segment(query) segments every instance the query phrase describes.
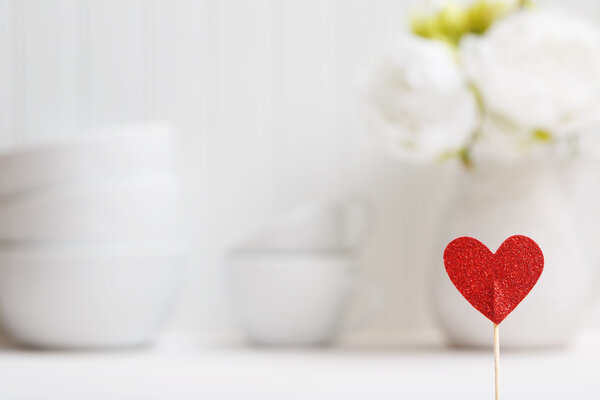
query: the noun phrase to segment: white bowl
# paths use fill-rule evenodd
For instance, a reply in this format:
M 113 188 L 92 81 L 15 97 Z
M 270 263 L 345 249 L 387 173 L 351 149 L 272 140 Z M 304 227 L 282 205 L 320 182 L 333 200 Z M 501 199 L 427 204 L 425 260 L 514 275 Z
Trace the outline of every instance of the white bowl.
M 0 251 L 0 317 L 7 333 L 20 343 L 32 346 L 54 348 L 99 348 L 144 345 L 151 343 L 168 317 L 174 302 L 180 279 L 183 246 L 163 247 L 149 245 L 145 248 L 115 247 L 98 247 L 94 249 L 82 249 L 41 248 L 24 246 L 19 250 Z
M 142 176 L 105 182 L 74 185 L 58 186 L 52 189 L 31 192 L 26 196 L 0 199 L 0 242 L 61 240 L 76 241 L 153 240 L 172 239 L 183 235 L 180 187 L 177 177 L 169 174 Z
M 173 130 L 168 124 L 160 122 L 141 122 L 110 126 L 83 132 L 75 138 L 23 148 L 0 154 L 0 197 L 41 187 L 68 182 L 76 182 L 158 172 L 171 171 L 177 168 L 178 153 L 177 138 Z

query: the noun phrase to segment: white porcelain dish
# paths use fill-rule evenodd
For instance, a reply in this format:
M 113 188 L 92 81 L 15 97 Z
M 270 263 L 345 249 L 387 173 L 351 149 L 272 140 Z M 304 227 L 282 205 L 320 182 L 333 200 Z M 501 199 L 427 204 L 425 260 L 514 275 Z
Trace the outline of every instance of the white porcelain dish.
M 59 186 L 27 196 L 0 201 L 0 242 L 29 241 L 50 241 L 65 240 L 78 242 L 85 241 L 108 241 L 123 240 L 136 241 L 170 239 L 183 235 L 182 211 L 179 179 L 172 174 L 150 175 L 117 180 L 79 185 L 69 185 Z
M 106 246 L 87 248 L 80 247 L 76 248 L 23 246 L 19 249 L 0 251 L 0 317 L 4 328 L 10 336 L 20 343 L 32 346 L 48 348 L 103 348 L 144 345 L 151 343 L 169 316 L 180 281 L 184 249 L 183 245 L 171 246 L 147 245 L 142 247 Z
M 161 122 L 140 122 L 110 126 L 79 133 L 77 137 L 0 153 L 0 197 L 21 193 L 51 185 L 72 182 L 80 182 L 156 172 L 172 171 L 178 168 L 179 151 L 177 136 L 169 124 Z

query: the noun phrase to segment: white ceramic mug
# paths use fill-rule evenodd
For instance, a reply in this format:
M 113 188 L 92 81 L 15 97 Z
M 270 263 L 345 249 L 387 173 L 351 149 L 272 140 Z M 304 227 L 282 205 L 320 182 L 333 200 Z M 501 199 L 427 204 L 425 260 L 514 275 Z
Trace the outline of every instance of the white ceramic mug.
M 374 205 L 365 197 L 358 195 L 349 195 L 341 199 L 334 201 L 319 201 L 301 204 L 294 207 L 283 215 L 277 217 L 270 223 L 260 227 L 236 247 L 251 249 L 301 251 L 317 251 L 346 250 L 357 252 L 363 247 L 373 228 L 376 213 Z
M 228 259 L 227 278 L 231 301 L 241 328 L 248 340 L 253 344 L 298 346 L 326 344 L 332 341 L 347 325 L 346 312 L 351 302 L 353 295 L 361 291 L 365 293 L 372 313 L 378 308 L 380 301 L 379 291 L 360 278 L 356 270 L 356 261 L 354 255 L 349 251 L 309 252 L 250 250 L 238 250 L 231 253 Z
M 261 230 L 230 254 L 228 260 L 227 278 L 233 307 L 245 334 L 251 343 L 278 345 L 311 345 L 329 343 L 346 325 L 346 311 L 354 294 L 359 291 L 366 292 L 371 314 L 378 307 L 380 292 L 358 276 L 357 269 L 357 253 L 363 245 L 373 224 L 374 210 L 367 200 L 356 195 L 334 202 L 317 202 L 299 206 Z

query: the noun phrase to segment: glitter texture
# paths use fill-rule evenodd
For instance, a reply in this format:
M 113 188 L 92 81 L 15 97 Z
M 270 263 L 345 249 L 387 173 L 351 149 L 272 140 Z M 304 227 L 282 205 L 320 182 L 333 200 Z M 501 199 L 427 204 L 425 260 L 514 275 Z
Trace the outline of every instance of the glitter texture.
M 447 245 L 443 257 L 446 270 L 452 282 L 469 303 L 495 324 L 500 324 L 517 306 L 527 295 L 537 282 L 543 270 L 544 260 L 542 252 L 538 245 L 530 238 L 520 235 L 510 237 L 503 242 L 496 253 L 492 253 L 484 244 L 471 237 L 461 237 L 454 240 Z

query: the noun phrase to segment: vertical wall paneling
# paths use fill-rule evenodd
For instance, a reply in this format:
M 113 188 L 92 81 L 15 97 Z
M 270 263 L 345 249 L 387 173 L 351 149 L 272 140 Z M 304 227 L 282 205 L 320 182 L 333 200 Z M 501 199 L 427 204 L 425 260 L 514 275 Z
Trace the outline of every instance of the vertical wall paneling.
M 207 279 L 205 271 L 210 264 L 211 238 L 208 217 L 208 186 L 210 143 L 211 99 L 211 80 L 214 71 L 211 67 L 212 58 L 210 40 L 212 36 L 212 8 L 209 0 L 185 0 L 174 2 L 156 1 L 153 10 L 149 10 L 149 20 L 154 19 L 154 29 L 148 33 L 154 40 L 146 39 L 154 65 L 153 78 L 146 83 L 153 86 L 145 90 L 154 93 L 154 115 L 157 119 L 174 121 L 181 134 L 183 154 L 182 165 L 189 230 L 194 239 L 193 254 L 188 263 L 188 275 L 173 326 L 183 329 L 197 329 L 203 323 L 201 315 L 206 315 L 212 306 L 205 295 L 214 282 Z
M 128 120 L 139 120 L 144 118 L 146 109 L 145 96 L 146 71 L 145 67 L 144 8 L 144 0 L 90 0 L 89 9 L 89 41 L 90 51 L 89 94 L 90 110 L 89 123 L 93 125 Z
M 11 131 L 9 137 L 10 144 L 13 146 L 25 140 L 24 112 L 25 106 L 25 77 L 24 79 L 25 71 L 25 40 L 24 25 L 26 20 L 25 15 L 24 2 L 13 1 L 12 8 L 12 50 L 11 54 L 12 58 L 11 92 L 12 103 L 10 119 L 12 123 L 10 124 Z
M 323 14 L 323 21 L 322 25 L 323 33 L 323 56 L 324 70 L 323 101 L 325 105 L 324 126 L 324 137 L 325 141 L 324 145 L 329 154 L 329 159 L 327 163 L 330 174 L 328 178 L 329 191 L 328 196 L 333 197 L 341 193 L 341 157 L 339 143 L 339 130 L 337 118 L 338 114 L 337 99 L 337 85 L 338 81 L 337 76 L 337 39 L 336 35 L 337 17 L 337 4 L 336 0 L 326 0 L 322 2 Z
M 208 1 L 188 0 L 184 1 L 172 2 L 156 1 L 153 12 L 149 14 L 154 21 L 155 28 L 148 33 L 155 37 L 152 41 L 147 39 L 149 56 L 154 65 L 148 73 L 147 91 L 154 100 L 153 113 L 156 118 L 175 121 L 185 140 L 186 148 L 191 147 L 199 151 L 199 142 L 207 140 L 206 124 L 208 117 L 206 108 L 208 101 L 209 87 L 208 42 L 209 32 Z M 200 154 L 193 154 L 194 158 L 198 158 Z
M 13 0 L 0 0 L 0 149 L 5 149 L 10 145 L 13 137 L 13 131 L 14 83 L 14 47 L 15 43 L 14 36 L 15 5 Z
M 91 65 L 90 20 L 90 0 L 79 0 L 78 5 L 79 12 L 78 17 L 78 36 L 79 40 L 78 57 L 78 75 L 77 79 L 78 93 L 78 127 L 80 131 L 84 129 L 90 125 L 90 81 Z
M 325 56 L 327 49 L 324 39 L 327 2 L 312 0 L 300 2 L 287 0 L 281 2 L 283 9 L 278 26 L 282 30 L 273 33 L 283 39 L 283 52 L 282 79 L 278 84 L 282 85 L 283 95 L 280 111 L 285 125 L 278 135 L 276 154 L 278 174 L 275 184 L 277 206 L 282 209 L 307 199 L 332 196 L 334 172 L 331 168 L 331 131 L 327 131 L 327 102 L 323 92 L 327 86 L 327 70 Z
M 275 129 L 274 108 L 275 104 L 274 93 L 274 79 L 273 75 L 275 55 L 273 37 L 274 26 L 273 21 L 274 16 L 272 0 L 256 0 L 255 4 L 256 10 L 256 56 L 257 108 L 257 135 L 262 146 L 261 153 L 262 158 L 260 175 L 263 177 L 261 198 L 263 202 L 262 207 L 264 211 L 262 217 L 269 218 L 273 211 L 273 190 L 275 178 L 274 169 L 274 144 Z
M 143 5 L 143 32 L 144 46 L 143 50 L 144 54 L 144 119 L 151 120 L 156 117 L 156 66 L 157 58 L 155 54 L 156 48 L 156 20 L 157 16 L 156 7 L 156 0 L 144 0 Z
M 346 0 L 337 2 L 335 34 L 337 43 L 336 48 L 336 63 L 337 121 L 339 133 L 339 150 L 343 165 L 343 174 L 355 180 L 366 167 L 364 163 L 378 157 L 374 152 L 373 142 L 361 118 L 360 111 L 359 98 L 366 72 L 372 60 L 389 44 L 391 24 L 384 24 L 380 22 L 390 20 L 389 8 L 381 6 L 375 8 L 370 0 Z
M 264 176 L 265 162 L 268 158 L 269 149 L 268 136 L 259 129 L 259 117 L 262 107 L 261 102 L 264 91 L 264 81 L 261 70 L 262 60 L 260 61 L 257 16 L 259 10 L 253 2 L 242 2 L 227 0 L 218 2 L 220 19 L 218 30 L 218 97 L 216 101 L 218 126 L 212 143 L 216 152 L 216 188 L 221 190 L 222 196 L 218 201 L 223 210 L 219 223 L 224 240 L 233 239 L 246 227 L 259 222 L 264 213 L 266 187 L 269 181 Z
M 285 78 L 285 68 L 286 40 L 284 35 L 286 22 L 285 17 L 285 10 L 286 6 L 283 0 L 271 0 L 269 5 L 270 11 L 270 27 L 271 31 L 270 38 L 270 71 L 271 69 L 270 79 L 271 91 L 270 96 L 272 100 L 271 117 L 272 134 L 271 135 L 271 183 L 273 192 L 271 200 L 271 208 L 276 216 L 279 212 L 281 207 L 280 182 L 284 181 L 286 175 L 286 171 L 282 164 L 282 156 L 280 149 L 284 148 L 287 125 L 284 112 L 286 107 L 285 101 L 286 93 L 284 82 Z
M 360 117 L 359 97 L 362 83 L 368 64 L 388 43 L 387 24 L 383 24 L 378 21 L 389 19 L 388 8 L 381 6 L 373 8 L 373 3 L 367 0 L 350 0 L 348 1 L 337 1 L 335 32 L 336 40 L 336 101 L 336 111 L 337 127 L 339 131 L 338 148 L 342 162 L 342 169 L 345 180 L 355 182 L 364 171 L 372 158 L 377 158 L 373 144 Z
M 23 39 L 23 102 L 23 125 L 22 142 L 36 142 L 55 138 L 74 131 L 78 125 L 78 52 L 79 48 L 78 39 L 78 2 L 74 0 L 62 0 L 54 2 L 39 0 L 22 1 L 21 8 L 24 16 L 22 29 Z

